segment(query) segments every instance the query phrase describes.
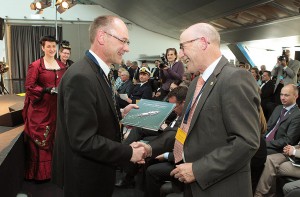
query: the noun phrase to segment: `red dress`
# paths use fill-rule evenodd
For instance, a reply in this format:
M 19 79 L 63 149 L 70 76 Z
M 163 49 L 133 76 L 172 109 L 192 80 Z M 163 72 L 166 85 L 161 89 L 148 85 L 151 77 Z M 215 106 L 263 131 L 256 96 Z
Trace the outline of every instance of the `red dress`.
M 42 180 L 51 179 L 51 168 L 52 154 L 56 125 L 57 103 L 57 95 L 55 94 L 43 93 L 43 89 L 47 87 L 58 87 L 60 81 L 66 69 L 63 63 L 57 60 L 60 69 L 54 70 L 46 69 L 44 63 L 44 59 L 41 58 L 29 65 L 25 84 L 26 94 L 23 112 L 23 116 L 25 124 L 24 133 L 25 131 L 25 145 L 26 149 L 25 178 L 27 179 Z

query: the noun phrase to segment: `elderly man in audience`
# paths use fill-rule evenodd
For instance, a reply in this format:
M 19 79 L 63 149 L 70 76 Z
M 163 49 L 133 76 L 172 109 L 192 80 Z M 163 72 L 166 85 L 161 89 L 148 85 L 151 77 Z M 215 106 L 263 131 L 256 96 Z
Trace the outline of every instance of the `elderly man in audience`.
M 121 108 L 123 108 L 127 106 L 127 104 L 126 102 L 124 106 L 123 104 L 125 103 L 122 101 L 121 102 L 120 94 L 127 94 L 128 98 L 130 96 L 134 87 L 132 81 L 129 79 L 130 75 L 128 71 L 125 70 L 121 72 L 120 76 L 121 82 L 122 82 L 120 86 L 117 90 L 118 96 L 118 101 Z
M 136 127 L 131 130 L 128 136 L 124 141 L 124 144 L 130 144 L 133 142 L 141 140 L 150 140 L 154 139 L 159 135 L 164 135 L 164 137 L 168 136 L 173 135 L 173 138 L 170 138 L 170 139 L 167 143 L 174 145 L 175 135 L 178 128 L 178 123 L 179 125 L 181 121 L 181 117 L 186 96 L 188 88 L 179 86 L 179 87 L 174 88 L 168 95 L 168 99 L 170 103 L 175 103 L 176 105 L 173 111 L 175 112 L 177 116 L 174 121 L 169 124 L 170 125 L 165 124 L 165 123 L 161 125 L 161 127 L 159 131 L 153 131 Z M 134 185 L 134 177 L 136 174 L 138 169 L 136 165 L 132 165 L 130 164 L 124 169 L 126 173 L 124 179 L 116 183 L 116 186 L 126 188 L 135 186 Z
M 118 89 L 122 84 L 123 83 L 121 79 L 121 75 L 122 71 L 126 71 L 126 69 L 122 67 L 121 66 L 118 70 L 118 76 L 115 82 L 115 90 L 119 90 Z
M 298 107 L 296 103 L 296 100 L 298 96 L 298 90 L 296 86 L 292 84 L 288 84 L 282 88 L 281 92 L 280 97 L 282 104 L 276 107 L 268 121 L 268 130 L 266 135 L 267 149 L 268 154 L 281 153 L 283 147 L 288 144 L 295 145 L 300 139 L 300 112 Z
M 254 195 L 255 197 L 270 196 L 276 196 L 276 177 L 281 176 L 288 176 L 293 177 L 300 178 L 300 168 L 298 167 L 293 166 L 292 161 L 289 160 L 289 158 L 300 158 L 300 152 L 299 145 L 294 146 L 288 145 L 283 148 L 283 153 L 279 153 L 270 155 L 268 155 L 265 165 L 265 167 L 262 174 L 258 184 Z M 286 193 L 292 190 L 293 189 L 288 186 L 290 185 L 286 185 L 284 191 L 286 190 Z M 300 188 L 300 183 L 299 186 Z

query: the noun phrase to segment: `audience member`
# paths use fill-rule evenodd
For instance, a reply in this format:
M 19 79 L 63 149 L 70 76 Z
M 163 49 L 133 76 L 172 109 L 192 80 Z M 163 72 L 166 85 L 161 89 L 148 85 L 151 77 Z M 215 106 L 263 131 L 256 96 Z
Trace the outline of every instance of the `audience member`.
M 178 58 L 176 49 L 174 48 L 168 48 L 166 51 L 165 59 L 166 59 L 168 64 L 161 67 L 160 68 L 160 75 L 162 82 L 161 88 L 160 91 L 161 92 L 159 97 L 158 100 L 162 100 L 168 94 L 171 83 L 175 80 L 182 80 L 182 78 L 184 71 L 184 67 L 182 62 L 176 59 Z
M 133 74 L 133 78 L 132 80 L 135 85 L 140 82 L 139 79 L 139 72 L 140 68 L 138 67 L 138 63 L 137 61 L 133 61 L 131 65 L 131 67 L 132 71 L 131 71 Z
M 261 104 L 266 120 L 268 120 L 274 109 L 273 105 L 273 100 L 274 84 L 272 80 L 271 79 L 271 72 L 269 71 L 264 71 L 262 75 L 262 84 L 260 87 L 261 91 Z
M 70 67 L 74 62 L 73 61 L 69 59 L 71 54 L 71 47 L 69 41 L 63 40 L 61 44 L 60 45 L 59 53 L 59 57 L 58 59 L 65 64 L 66 68 Z
M 300 178 L 300 168 L 293 166 L 291 162 L 286 156 L 300 158 L 300 154 L 299 145 L 295 146 L 288 145 L 283 148 L 283 153 L 284 154 L 280 153 L 269 155 L 268 154 L 267 159 L 265 163 L 265 167 L 258 183 L 254 196 L 257 197 L 273 196 L 276 195 L 276 178 L 280 176 L 286 176 Z
M 128 103 L 123 104 L 125 103 L 124 102 L 120 100 L 120 94 L 127 94 L 128 97 L 130 97 L 132 93 L 134 86 L 132 82 L 129 78 L 129 72 L 126 70 L 125 70 L 121 72 L 120 78 L 122 82 L 121 86 L 117 89 L 118 97 L 118 102 L 121 108 L 127 107 Z
M 100 16 L 93 21 L 89 29 L 89 34 L 91 45 L 90 49 L 83 59 L 73 64 L 64 75 L 59 88 L 56 139 L 54 148 L 53 167 L 53 182 L 64 190 L 64 197 L 74 197 L 85 196 L 89 197 L 104 196 L 112 196 L 114 187 L 116 169 L 116 165 L 120 165 L 141 160 L 144 153 L 144 149 L 137 149 L 120 143 L 121 135 L 119 121 L 121 114 L 115 102 L 115 95 L 113 89 L 113 85 L 114 81 L 109 66 L 115 63 L 120 64 L 122 59 L 122 55 L 129 51 L 128 30 L 125 23 L 120 19 L 114 16 Z M 123 109 L 122 115 L 128 113 L 131 108 L 139 106 L 131 105 Z
M 152 90 L 155 94 L 156 92 L 160 86 L 160 82 L 159 71 L 160 60 L 155 60 L 154 65 L 155 63 L 155 67 L 154 67 L 151 69 L 150 82 L 152 89 Z
M 266 71 L 266 66 L 265 65 L 261 65 L 260 68 L 259 75 L 262 76 L 264 71 Z
M 125 68 L 121 67 L 118 69 L 118 76 L 115 82 L 115 89 L 118 90 L 120 86 L 121 86 L 123 82 L 121 78 L 121 74 L 123 71 L 127 71 L 129 76 L 129 73 Z
M 256 81 L 257 85 L 260 87 L 262 82 L 261 81 L 258 68 L 256 67 L 252 67 L 250 70 L 252 75 Z
M 298 90 L 296 86 L 292 84 L 288 84 L 281 89 L 281 93 L 280 97 L 281 99 L 282 105 L 277 106 L 274 110 L 268 121 L 268 128 L 266 136 L 267 148 L 268 154 L 280 153 L 282 151 L 283 147 L 287 145 L 287 144 L 294 145 L 300 140 L 300 112 L 298 107 L 296 104 L 296 100 L 298 96 Z
M 136 84 L 133 89 L 131 94 L 127 99 L 126 101 L 121 99 L 119 102 L 120 106 L 126 106 L 129 104 L 135 104 L 141 99 L 152 99 L 152 89 L 148 81 L 150 78 L 150 72 L 147 68 L 143 67 L 144 68 L 139 69 L 139 79 L 140 83 Z
M 180 86 L 184 86 L 189 87 L 190 83 L 191 83 L 192 79 L 191 73 L 189 73 L 185 72 L 182 79 L 182 84 L 181 82 Z
M 25 179 L 31 179 L 40 181 L 50 179 L 51 177 L 51 166 L 54 138 L 56 129 L 57 107 L 57 87 L 66 69 L 65 65 L 60 61 L 55 59 L 57 42 L 53 36 L 43 36 L 40 41 L 41 47 L 45 55 L 29 65 L 25 84 L 26 94 L 23 111 L 24 125 L 25 126 L 24 131 L 25 155 Z
M 281 104 L 280 103 L 280 96 L 281 88 L 285 85 L 289 84 L 293 84 L 297 85 L 297 74 L 300 66 L 298 61 L 297 63 L 296 61 L 292 63 L 289 62 L 289 56 L 288 58 L 289 53 L 286 53 L 286 54 L 279 57 L 277 63 L 274 67 L 271 73 L 273 77 L 276 77 L 276 81 L 274 91 L 274 100 L 277 105 Z
M 259 148 L 253 157 L 252 157 L 250 165 L 251 169 L 251 174 L 252 190 L 253 194 L 254 194 L 256 187 L 260 178 L 262 172 L 264 168 L 264 164 L 265 162 L 267 157 L 267 153 L 266 142 L 264 138 L 264 135 L 267 129 L 267 125 L 262 108 L 260 106 L 259 113 L 260 127 L 260 131 L 261 135 Z

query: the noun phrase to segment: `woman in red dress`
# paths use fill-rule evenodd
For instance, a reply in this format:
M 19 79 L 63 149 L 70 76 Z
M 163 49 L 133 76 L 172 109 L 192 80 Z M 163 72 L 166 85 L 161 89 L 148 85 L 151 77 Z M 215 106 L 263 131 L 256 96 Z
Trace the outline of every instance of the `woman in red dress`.
M 43 36 L 40 42 L 43 51 L 45 55 L 41 58 L 29 65 L 25 84 L 26 94 L 23 112 L 23 116 L 25 124 L 25 144 L 26 150 L 25 179 L 42 180 L 46 180 L 51 178 L 51 171 L 52 151 L 54 142 L 54 138 L 56 126 L 57 102 L 57 88 L 62 77 L 66 69 L 63 63 L 55 59 L 57 42 L 53 36 Z

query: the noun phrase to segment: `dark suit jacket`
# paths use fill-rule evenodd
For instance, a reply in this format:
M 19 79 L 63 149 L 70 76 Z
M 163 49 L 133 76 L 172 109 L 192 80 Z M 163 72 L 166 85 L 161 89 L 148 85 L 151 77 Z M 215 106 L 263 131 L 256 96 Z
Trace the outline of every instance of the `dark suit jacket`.
M 120 87 L 118 88 L 117 92 L 120 94 L 128 94 L 126 95 L 130 96 L 134 87 L 132 82 L 130 79 L 126 81 L 127 82 L 122 83 Z
M 152 89 L 149 83 L 150 82 L 147 82 L 141 86 L 140 85 L 140 84 L 135 85 L 135 86 L 130 97 L 132 99 L 132 103 L 136 103 L 136 100 L 145 99 L 151 99 L 152 97 Z
M 52 179 L 53 182 L 64 188 L 64 197 L 107 196 L 111 196 L 113 192 L 115 177 L 115 165 L 127 163 L 130 159 L 132 154 L 132 150 L 129 146 L 119 143 L 120 139 L 120 128 L 113 102 L 110 88 L 100 73 L 100 68 L 92 60 L 85 56 L 82 60 L 72 65 L 67 71 L 63 77 L 60 84 L 58 96 L 58 103 L 57 126 L 56 135 L 52 166 L 53 164 Z
M 153 73 L 152 78 L 156 80 L 159 80 L 159 68 L 155 67 L 151 69 L 151 73 Z
M 292 145 L 296 145 L 299 142 L 300 138 L 300 112 L 298 106 L 296 106 L 290 110 L 284 117 L 281 122 L 279 127 L 275 135 L 274 140 L 267 142 L 267 146 L 268 154 L 273 153 L 282 153 L 283 147 L 287 145 L 288 144 Z M 282 105 L 276 107 L 268 121 L 268 133 L 273 129 L 276 124 L 276 123 L 279 118 L 281 111 L 283 107 Z
M 259 146 L 260 133 L 259 130 L 259 113 L 258 111 L 260 103 L 256 82 L 248 71 L 231 66 L 225 57 L 222 57 L 212 74 L 207 81 L 201 97 L 196 107 L 184 145 L 184 154 L 186 163 L 193 163 L 193 172 L 197 181 L 190 184 L 192 190 L 193 196 L 210 197 L 220 196 L 225 197 L 248 197 L 252 196 L 250 172 L 250 160 L 255 153 Z M 185 104 L 185 109 L 192 98 L 198 78 L 191 82 L 188 92 Z M 161 149 L 158 142 L 153 143 L 149 142 L 153 149 L 153 155 L 161 154 Z
M 271 101 L 273 97 L 274 89 L 274 84 L 272 80 L 269 80 L 261 89 L 261 101 L 262 105 L 264 103 L 271 102 Z
M 133 80 L 135 72 L 135 70 L 130 67 L 130 68 L 127 69 L 127 71 L 128 71 L 130 76 L 130 80 Z

